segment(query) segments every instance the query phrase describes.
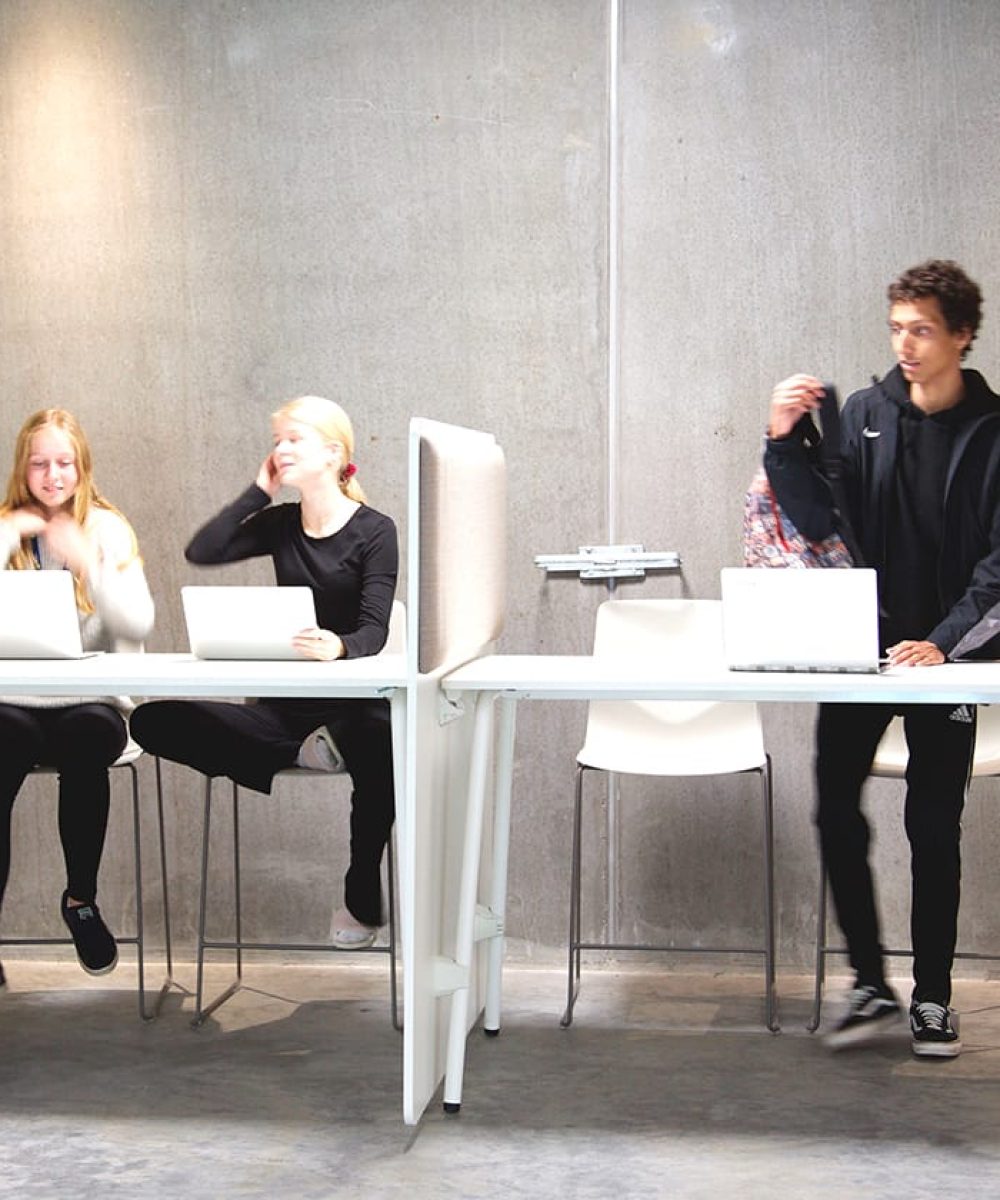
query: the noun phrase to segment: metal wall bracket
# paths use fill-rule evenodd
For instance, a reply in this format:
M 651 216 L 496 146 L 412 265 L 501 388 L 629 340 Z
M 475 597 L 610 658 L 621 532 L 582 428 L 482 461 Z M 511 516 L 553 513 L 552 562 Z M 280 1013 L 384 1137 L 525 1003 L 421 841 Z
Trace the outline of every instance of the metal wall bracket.
M 474 941 L 478 942 L 504 936 L 504 918 L 486 906 L 477 904 L 476 908 L 474 930 Z
M 439 956 L 432 959 L 432 991 L 435 996 L 447 996 L 460 989 L 468 987 L 469 983 L 469 972 L 467 968 L 461 966 L 453 959 Z
M 577 554 L 551 555 L 537 555 L 534 559 L 534 564 L 549 573 L 578 573 L 581 579 L 618 578 L 627 577 L 642 578 L 647 570 L 678 570 L 681 565 L 681 557 L 676 551 L 646 552 L 642 544 L 627 544 L 607 546 L 580 546 Z
M 466 706 L 461 694 L 457 692 L 449 693 L 439 688 L 437 698 L 438 716 L 438 724 L 442 726 L 459 719 L 466 714 Z

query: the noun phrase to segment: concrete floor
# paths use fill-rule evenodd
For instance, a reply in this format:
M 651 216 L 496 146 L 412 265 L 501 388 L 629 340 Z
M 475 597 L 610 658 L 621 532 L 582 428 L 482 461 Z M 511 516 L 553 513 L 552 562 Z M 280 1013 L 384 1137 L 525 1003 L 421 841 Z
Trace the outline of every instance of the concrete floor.
M 133 970 L 123 964 L 110 979 L 90 980 L 74 964 L 19 961 L 6 957 L 9 987 L 0 1001 L 0 1196 L 203 1197 L 381 1198 L 658 1197 L 822 1198 L 868 1196 L 992 1198 L 1000 1196 L 1000 981 L 962 980 L 955 991 L 966 1049 L 956 1062 L 917 1062 L 903 1033 L 874 1047 L 831 1055 L 805 1030 L 810 979 L 781 975 L 782 1035 L 762 1030 L 759 976 L 694 969 L 589 970 L 573 1028 L 559 1029 L 563 979 L 557 970 L 511 966 L 505 976 L 505 1023 L 499 1039 L 471 1034 L 462 1113 L 448 1118 L 435 1100 L 416 1129 L 400 1119 L 401 1039 L 390 1027 L 384 962 L 250 965 L 244 990 L 199 1031 L 190 1029 L 191 997 L 174 991 L 158 1021 L 143 1025 L 136 1017 Z

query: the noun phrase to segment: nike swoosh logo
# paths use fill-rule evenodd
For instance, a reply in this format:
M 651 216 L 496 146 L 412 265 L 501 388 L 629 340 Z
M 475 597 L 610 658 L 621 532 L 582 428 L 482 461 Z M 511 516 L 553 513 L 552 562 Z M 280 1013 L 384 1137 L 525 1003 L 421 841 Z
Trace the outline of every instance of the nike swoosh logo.
M 881 436 L 881 431 L 873 430 L 866 426 L 862 431 L 863 436 L 870 439 L 874 439 Z

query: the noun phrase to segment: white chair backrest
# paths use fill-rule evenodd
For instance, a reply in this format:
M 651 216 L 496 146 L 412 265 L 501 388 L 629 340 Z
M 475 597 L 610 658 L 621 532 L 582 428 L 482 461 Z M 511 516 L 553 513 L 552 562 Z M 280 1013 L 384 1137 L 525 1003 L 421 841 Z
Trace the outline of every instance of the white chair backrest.
M 1000 775 L 1000 707 L 991 705 L 978 707 L 976 742 L 973 769 L 973 777 Z M 893 718 L 877 748 L 870 774 L 877 777 L 904 778 L 908 761 L 908 752 L 902 718 L 897 716 Z
M 624 773 L 656 775 L 714 775 L 762 767 L 766 759 L 757 705 L 751 703 L 594 701 L 589 704 L 586 738 L 577 760 L 588 766 Z M 618 600 L 602 603 L 596 618 L 594 657 L 641 658 L 644 664 L 660 663 L 665 678 L 682 666 L 720 666 L 723 660 L 720 600 Z

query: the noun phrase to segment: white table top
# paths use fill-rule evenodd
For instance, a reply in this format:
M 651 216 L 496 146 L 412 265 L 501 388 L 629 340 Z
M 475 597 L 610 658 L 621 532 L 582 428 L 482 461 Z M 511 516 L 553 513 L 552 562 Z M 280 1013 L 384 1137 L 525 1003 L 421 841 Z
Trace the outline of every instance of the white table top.
M 0 695 L 128 695 L 135 699 L 146 697 L 259 697 L 263 696 L 356 698 L 382 696 L 407 685 L 406 655 L 390 654 L 331 662 L 293 661 L 200 660 L 183 653 L 102 654 L 77 660 L 0 660 Z
M 641 659 L 598 660 L 591 656 L 493 655 L 476 659 L 443 677 L 442 688 L 451 695 L 467 692 L 493 692 L 513 698 L 558 699 L 619 699 L 782 702 L 833 701 L 879 703 L 1000 703 L 1000 663 L 951 663 L 925 668 L 895 668 L 876 674 L 768 672 L 731 671 L 722 665 L 677 666 Z

